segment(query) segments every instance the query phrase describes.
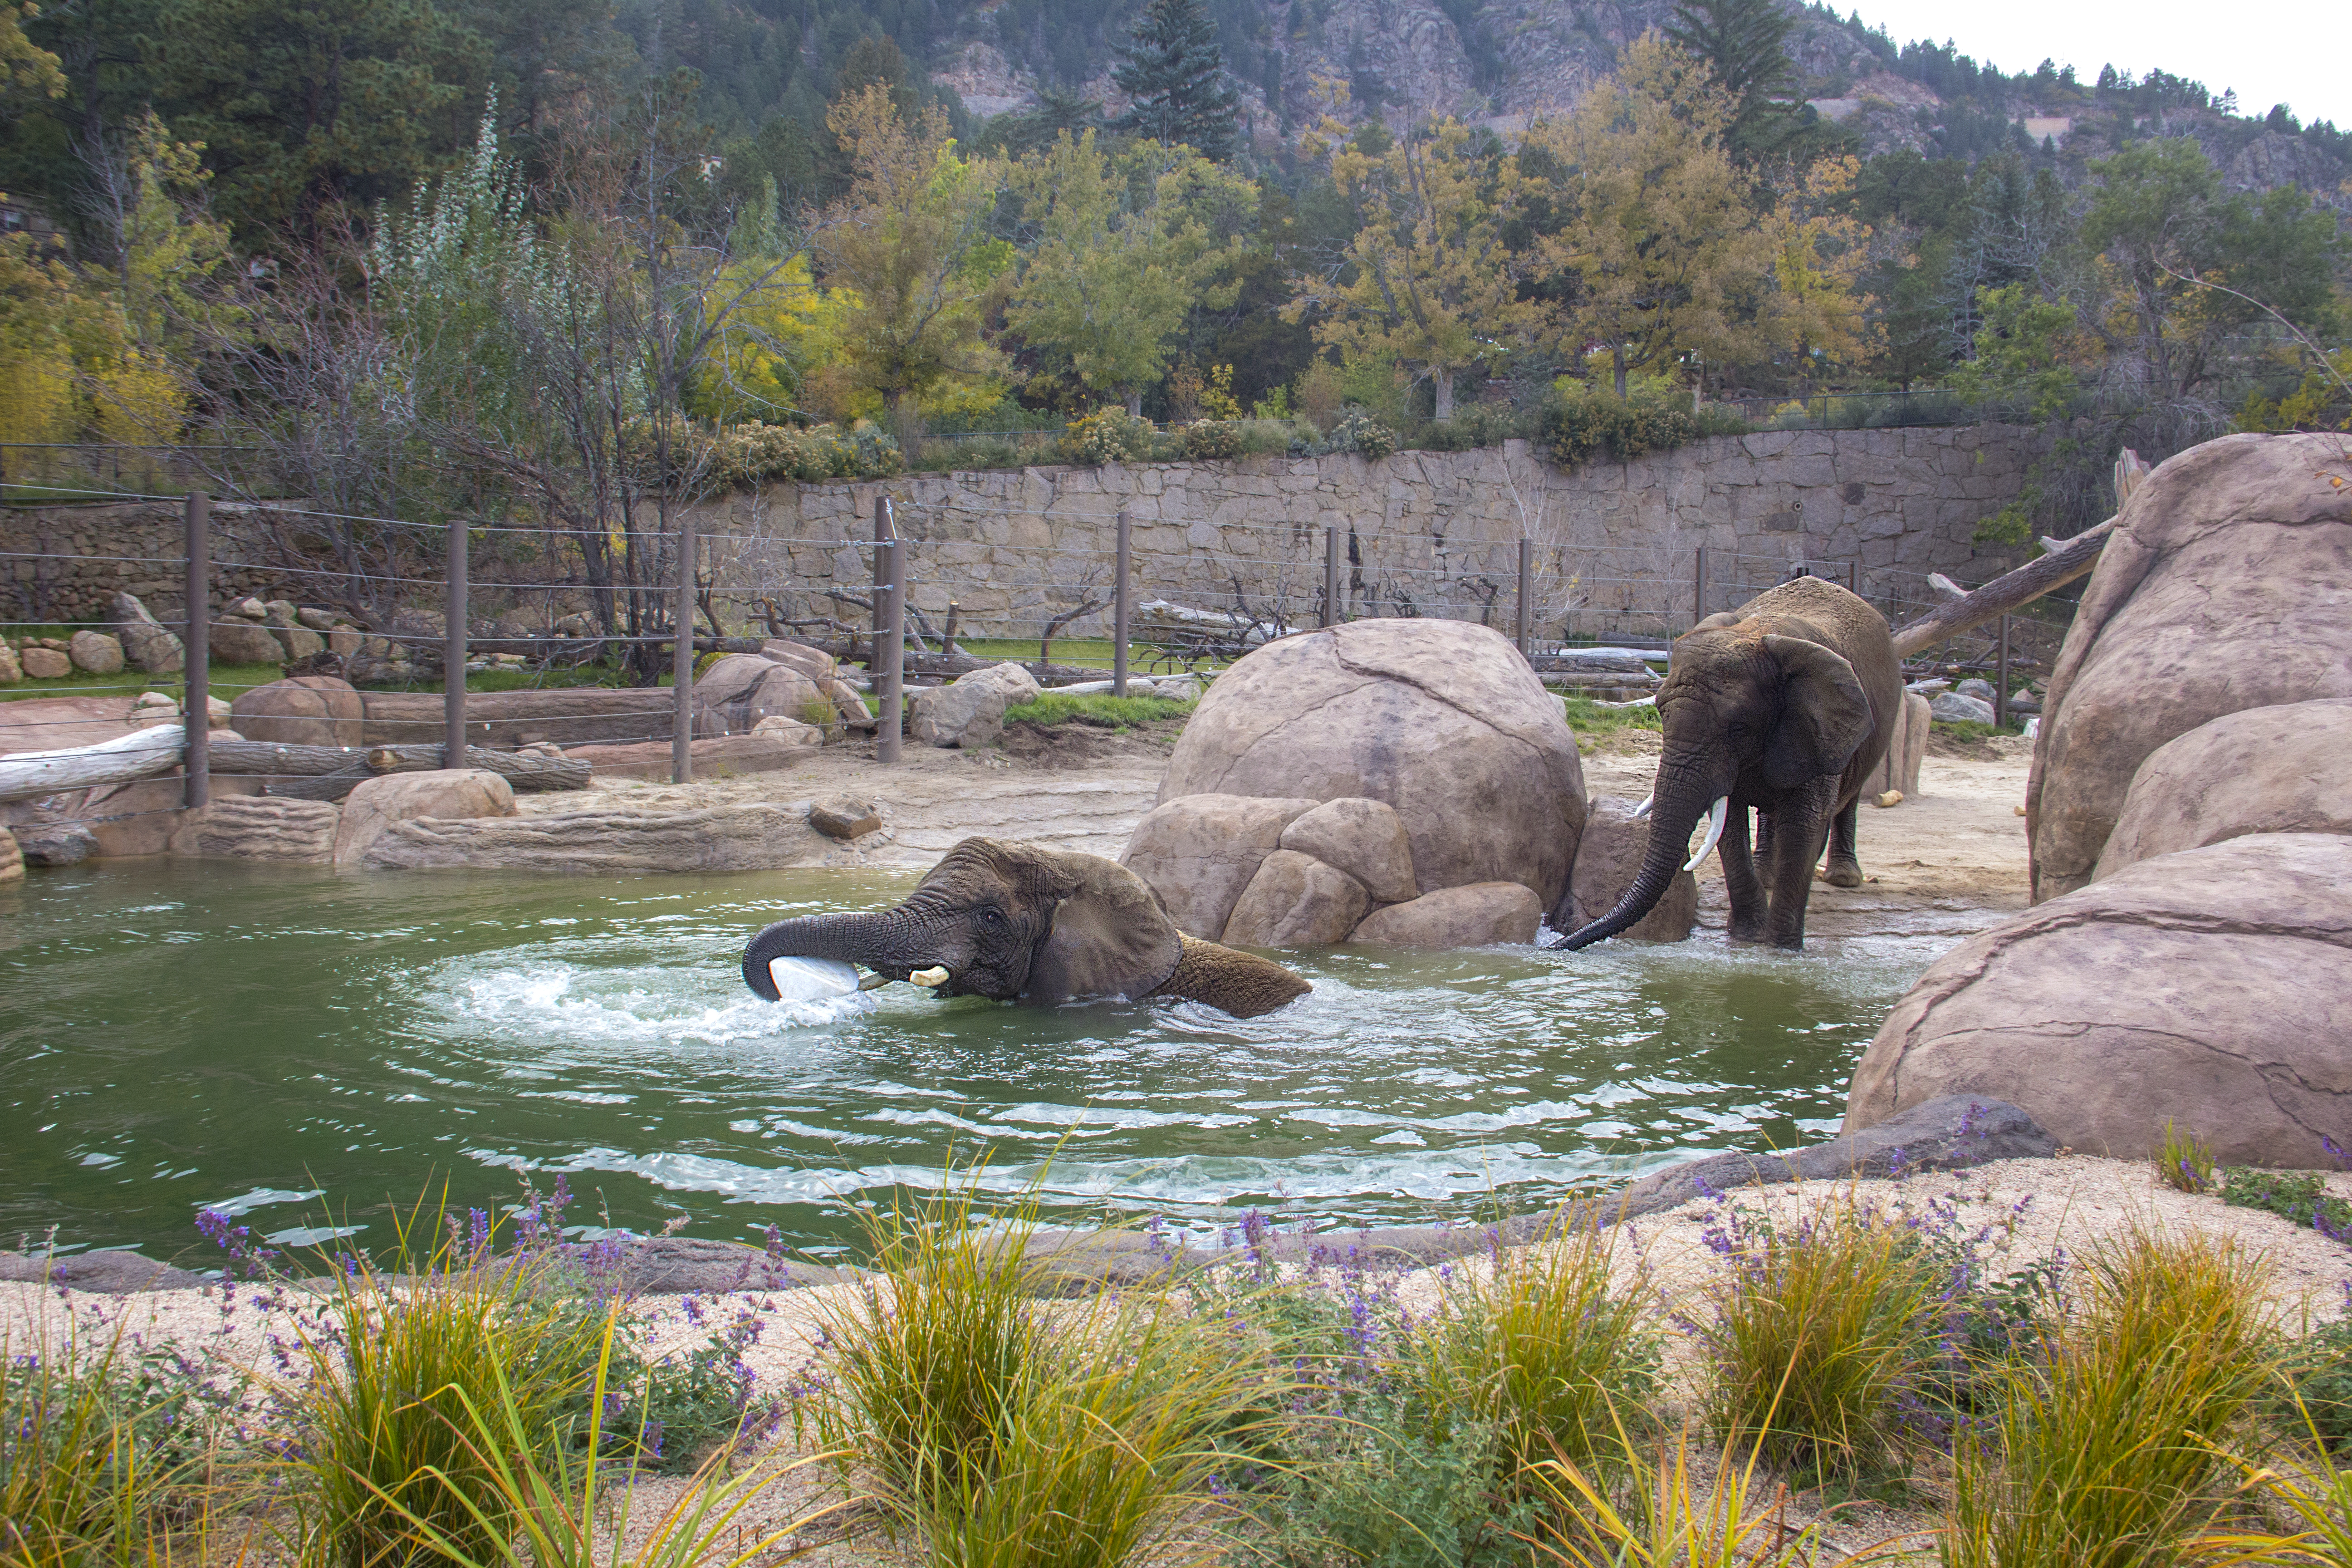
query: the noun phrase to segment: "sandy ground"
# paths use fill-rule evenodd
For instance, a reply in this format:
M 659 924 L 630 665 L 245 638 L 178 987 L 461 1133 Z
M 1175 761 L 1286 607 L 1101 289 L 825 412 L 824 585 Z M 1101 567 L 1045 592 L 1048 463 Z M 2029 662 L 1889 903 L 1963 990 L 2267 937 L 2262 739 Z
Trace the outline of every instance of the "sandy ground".
M 2062 1154 L 2058 1159 L 2001 1161 L 1960 1173 L 1925 1173 L 1904 1179 L 1759 1187 L 1652 1215 L 1622 1227 L 1609 1239 L 1618 1288 L 1639 1294 L 1666 1335 L 1668 1388 L 1662 1413 L 1669 1422 L 1694 1422 L 1706 1371 L 1698 1343 L 1676 1321 L 1705 1319 L 1729 1266 L 1709 1237 L 1722 1229 L 1727 1204 L 1789 1222 L 1801 1214 L 1852 1206 L 1893 1224 L 1914 1219 L 1958 1237 L 1977 1237 L 1982 1267 L 1994 1277 L 2054 1258 L 2074 1271 L 2135 1232 L 2197 1231 L 2236 1247 L 2249 1289 L 2258 1289 L 2280 1330 L 2293 1335 L 2343 1316 L 2352 1283 L 2352 1249 L 2267 1213 L 2226 1206 L 2216 1197 L 2181 1194 L 2158 1182 L 2149 1164 Z M 321 1298 L 299 1290 L 236 1285 L 108 1299 L 18 1285 L 0 1286 L 0 1334 L 17 1353 L 44 1335 L 54 1347 L 70 1329 L 87 1345 L 119 1332 L 133 1352 L 172 1344 L 230 1379 L 250 1373 L 255 1396 L 300 1381 L 303 1337 L 320 1332 Z M 718 1325 L 748 1313 L 761 1328 L 747 1357 L 765 1394 L 796 1387 L 822 1366 L 821 1330 L 827 1314 L 855 1310 L 859 1286 L 848 1284 L 799 1291 L 750 1290 L 725 1296 L 644 1298 L 636 1305 L 657 1352 L 688 1350 Z M 1927 1455 L 1908 1505 L 1842 1507 L 1834 1514 L 1836 1543 L 1851 1548 L 1934 1527 L 1941 1464 Z M 744 1519 L 751 1538 L 839 1499 L 828 1471 L 805 1462 L 765 1492 Z M 804 1539 L 823 1542 L 820 1562 L 896 1562 L 899 1557 L 866 1522 L 841 1537 L 841 1521 L 813 1526 Z M 687 1489 L 682 1479 L 653 1478 L 634 1487 L 630 1535 L 637 1540 Z M 1445 1287 L 1435 1270 L 1418 1269 L 1394 1281 L 1399 1300 L 1418 1312 L 1433 1308 Z M 781 1471 L 811 1455 L 783 1423 L 760 1450 L 760 1466 Z M 1800 1495 L 1790 1515 L 1800 1524 L 1824 1512 L 1822 1499 Z M 2352 1197 L 2352 1176 L 2333 1175 L 2330 1189 Z M 1475 1258 L 1447 1265 L 1449 1272 L 1485 1267 Z M 1694 1449 L 1712 1450 L 1706 1436 L 1694 1432 Z

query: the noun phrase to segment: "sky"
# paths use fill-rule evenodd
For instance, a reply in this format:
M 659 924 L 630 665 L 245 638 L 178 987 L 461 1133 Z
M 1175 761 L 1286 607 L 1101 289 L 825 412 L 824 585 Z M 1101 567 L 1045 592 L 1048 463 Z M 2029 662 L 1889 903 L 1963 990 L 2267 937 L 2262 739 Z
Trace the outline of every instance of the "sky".
M 1950 42 L 1961 52 L 2011 73 L 2033 69 L 2045 56 L 2063 67 L 2072 63 L 2085 84 L 2095 80 L 2102 64 L 2112 63 L 2136 79 L 2153 68 L 2203 83 L 2216 95 L 2234 88 L 2241 113 L 2261 114 L 2282 101 L 2305 123 L 2326 118 L 2341 129 L 2352 126 L 2352 8 L 2342 0 L 2296 0 L 2240 6 L 2170 0 L 1979 0 L 1956 5 L 1946 0 L 1831 0 L 1841 10 L 1858 10 L 1864 25 L 1883 27 L 1899 44 L 1915 39 Z

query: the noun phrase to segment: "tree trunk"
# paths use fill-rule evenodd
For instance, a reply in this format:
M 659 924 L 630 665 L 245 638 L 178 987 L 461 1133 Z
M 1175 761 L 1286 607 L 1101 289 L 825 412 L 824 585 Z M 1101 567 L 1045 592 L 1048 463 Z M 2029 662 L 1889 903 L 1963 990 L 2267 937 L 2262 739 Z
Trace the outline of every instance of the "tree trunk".
M 1615 395 L 1622 402 L 1628 397 L 1628 375 L 1623 347 L 1621 342 L 1612 344 L 1613 380 Z
M 1128 391 L 1125 396 L 1125 411 L 1132 417 L 1141 417 L 1141 393 L 1139 389 Z
M 1895 649 L 1899 658 L 1907 658 L 2011 611 L 2093 571 L 2110 534 L 2105 524 L 2067 542 L 2063 547 L 1936 608 L 1925 616 L 1895 630 Z
M 442 748 L 433 745 L 335 748 L 236 741 L 215 741 L 210 747 L 210 768 L 216 773 L 272 777 L 268 794 L 314 799 L 339 800 L 365 780 L 391 773 L 438 770 L 442 765 Z M 498 773 L 520 794 L 586 788 L 593 773 L 589 762 L 533 752 L 497 752 L 468 746 L 465 765 Z
M 177 723 L 157 725 L 91 745 L 0 755 L 0 802 L 27 799 L 56 793 L 132 781 L 170 771 L 180 764 L 186 740 L 182 727 Z
M 1449 368 L 1434 368 L 1433 372 L 1434 393 L 1433 418 L 1440 421 L 1451 420 L 1454 414 L 1454 373 Z

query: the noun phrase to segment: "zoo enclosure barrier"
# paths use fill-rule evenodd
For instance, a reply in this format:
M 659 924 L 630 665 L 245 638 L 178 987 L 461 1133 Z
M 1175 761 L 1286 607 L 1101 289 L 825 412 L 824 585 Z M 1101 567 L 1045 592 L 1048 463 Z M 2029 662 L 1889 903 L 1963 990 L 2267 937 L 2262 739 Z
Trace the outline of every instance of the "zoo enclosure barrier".
M 956 542 L 908 536 L 891 498 L 875 498 L 871 542 L 697 531 L 690 513 L 670 532 L 641 532 L 638 542 L 667 553 L 667 582 L 618 586 L 590 582 L 549 529 L 345 517 L 289 503 L 214 504 L 198 490 L 180 499 L 112 492 L 97 499 L 173 503 L 184 526 L 179 557 L 80 555 L 178 576 L 184 714 L 206 711 L 212 655 L 230 662 L 259 635 L 283 644 L 289 673 L 325 672 L 330 637 L 337 669 L 440 685 L 440 696 L 405 699 L 399 737 L 416 748 L 435 735 L 445 764 L 482 745 L 530 746 L 568 722 L 630 728 L 642 742 L 667 729 L 672 780 L 692 778 L 697 652 L 756 649 L 760 639 L 730 636 L 718 606 L 751 611 L 773 633 L 835 637 L 844 656 L 864 655 L 878 705 L 877 755 L 898 760 L 908 651 L 957 659 Z M 1131 521 L 1121 513 L 1110 548 L 1040 547 L 1062 582 L 1039 582 L 1035 614 L 987 616 L 961 628 L 972 638 L 1035 636 L 1039 671 L 1050 674 L 1052 643 L 1108 616 L 1111 690 L 1129 689 L 1130 650 L 1143 649 L 1151 667 L 1198 668 L 1302 626 L 1383 614 L 1472 619 L 1506 633 L 1534 661 L 1579 641 L 1612 635 L 1633 646 L 1662 650 L 1670 634 L 1799 574 L 1822 576 L 1856 588 L 1898 625 L 1937 603 L 1919 574 L 1690 546 L 1685 575 L 1656 571 L 1673 548 L 1582 551 L 1574 574 L 1539 563 L 1533 541 L 1460 547 L 1444 565 L 1370 561 L 1351 531 L 1277 526 L 1264 530 L 1286 552 L 1271 595 L 1253 595 L 1234 573 L 1231 607 L 1212 603 L 1171 625 L 1167 602 L 1139 597 L 1156 578 L 1197 581 L 1202 560 L 1232 552 L 1140 550 Z M 579 704 L 509 716 L 449 673 L 502 663 L 538 680 L 620 647 L 666 650 L 670 690 L 579 688 Z M 824 591 L 833 611 L 863 610 L 859 619 L 780 616 L 779 601 L 808 585 L 763 574 L 761 552 L 778 545 L 872 550 L 868 596 Z M 355 523 L 402 543 L 377 563 L 326 566 L 266 548 L 259 521 L 277 528 Z M 2030 665 L 2034 637 L 2014 637 L 2007 616 L 1995 635 L 1944 648 L 1928 665 L 1998 673 L 1996 706 L 2005 721 L 2013 649 Z M 295 597 L 347 610 L 361 600 L 404 606 L 360 626 L 314 626 L 274 612 Z M 13 631 L 50 624 L 26 568 L 59 552 L 5 550 L 23 617 L 0 624 Z M 212 769 L 206 726 L 189 730 L 182 806 L 206 803 Z M 0 739 L 12 750 L 40 749 L 28 729 L 89 722 L 68 719 L 12 721 L 0 702 Z M 214 607 L 225 582 L 242 598 L 272 594 L 272 625 Z M 909 604 L 910 587 L 945 592 L 944 628 Z M 263 786 L 295 794 L 315 773 L 245 773 Z M 1593 608 L 1595 592 L 1640 589 L 1644 605 Z M 636 631 L 614 629 L 614 599 L 633 598 Z M 475 541 L 520 543 L 491 552 L 488 575 L 474 569 Z M 42 696 L 121 695 L 121 688 L 43 688 Z M 2032 620 L 2041 646 L 2055 648 L 2051 623 Z M 1561 637 L 1539 637 L 1544 622 L 1561 623 Z M 581 605 L 609 612 L 591 625 Z M 692 630 L 699 610 L 711 635 Z

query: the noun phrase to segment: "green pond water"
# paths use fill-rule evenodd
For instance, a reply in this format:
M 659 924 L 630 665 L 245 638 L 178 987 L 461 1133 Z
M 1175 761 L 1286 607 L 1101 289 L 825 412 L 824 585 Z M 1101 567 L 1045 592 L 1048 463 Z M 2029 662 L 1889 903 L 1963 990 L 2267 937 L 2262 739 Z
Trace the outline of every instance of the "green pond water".
M 297 1246 L 358 1226 L 357 1246 L 390 1244 L 389 1207 L 446 1177 L 453 1203 L 492 1205 L 564 1172 L 580 1201 L 566 1219 L 646 1232 L 683 1215 L 688 1235 L 751 1237 L 769 1226 L 820 1254 L 853 1240 L 855 1205 L 900 1184 L 936 1185 L 947 1158 L 992 1151 L 992 1182 L 1036 1182 L 1059 1214 L 1120 1208 L 1208 1232 L 1254 1208 L 1376 1223 L 1524 1209 L 1698 1152 L 1790 1145 L 1834 1130 L 1851 1067 L 1893 1003 L 1950 934 L 1816 940 L 1801 957 L 1727 948 L 1719 930 L 1671 948 L 1611 944 L 1576 955 L 1510 948 L 1430 954 L 1348 949 L 1297 955 L 1316 993 L 1274 1016 L 1241 1022 L 1193 1004 L 1026 1008 L 932 997 L 905 984 L 824 1005 L 765 1005 L 741 986 L 737 956 L 748 933 L 782 914 L 892 901 L 913 879 L 832 873 L 544 879 L 465 872 L 354 876 L 162 860 L 40 872 L 0 893 L 0 1247 L 56 1229 L 60 1250 L 123 1245 L 202 1267 L 191 1221 L 207 1205 Z

